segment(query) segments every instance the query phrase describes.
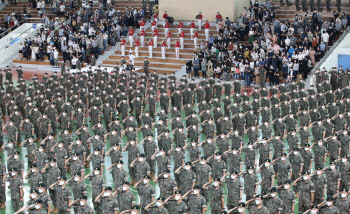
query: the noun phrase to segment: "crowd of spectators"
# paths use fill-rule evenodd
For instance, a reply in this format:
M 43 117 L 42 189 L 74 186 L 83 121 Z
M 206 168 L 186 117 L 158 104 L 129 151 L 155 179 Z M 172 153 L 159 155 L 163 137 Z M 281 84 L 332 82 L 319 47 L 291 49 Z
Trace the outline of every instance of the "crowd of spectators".
M 30 17 L 30 8 L 37 8 L 39 16 L 44 26 L 34 38 L 27 39 L 19 48 L 20 59 L 43 61 L 47 57 L 52 66 L 57 66 L 61 60 L 59 56 L 62 52 L 63 60 L 67 66 L 75 68 L 81 67 L 84 62 L 94 64 L 95 61 L 102 52 L 107 49 L 109 45 L 114 46 L 119 39 L 121 35 L 126 35 L 129 26 L 135 26 L 138 22 L 145 14 L 143 9 L 130 8 L 126 7 L 124 11 L 116 10 L 111 1 L 104 2 L 100 1 L 96 7 L 91 2 L 85 7 L 80 7 L 71 2 L 69 8 L 66 9 L 66 5 L 64 1 L 54 1 L 49 4 L 43 1 L 28 3 L 24 13 L 26 17 Z M 56 14 L 53 18 L 51 14 Z M 47 8 L 50 4 L 50 9 Z
M 334 10 L 332 19 L 325 18 L 321 12 L 313 11 L 309 13 L 300 14 L 296 14 L 294 20 L 282 19 L 276 17 L 276 9 L 273 3 L 268 1 L 262 5 L 255 2 L 249 9 L 244 8 L 241 15 L 242 22 L 232 22 L 229 18 L 218 20 L 218 25 L 220 30 L 218 35 L 210 35 L 209 40 L 203 41 L 199 44 L 195 54 L 194 59 L 186 63 L 188 73 L 194 70 L 195 77 L 199 77 L 200 71 L 204 77 L 208 76 L 212 76 L 226 80 L 231 79 L 236 79 L 245 80 L 248 86 L 254 81 L 256 85 L 260 85 L 260 81 L 265 81 L 266 76 L 269 79 L 270 85 L 278 84 L 280 76 L 291 81 L 302 78 L 306 79 L 307 75 L 319 59 L 325 54 L 340 35 L 350 24 L 350 12 L 345 12 L 339 13 Z

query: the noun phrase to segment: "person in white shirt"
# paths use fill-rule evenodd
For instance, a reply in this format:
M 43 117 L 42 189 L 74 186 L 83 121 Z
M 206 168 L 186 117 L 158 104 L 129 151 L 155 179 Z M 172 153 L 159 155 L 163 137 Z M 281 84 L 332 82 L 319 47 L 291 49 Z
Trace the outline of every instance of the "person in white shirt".
M 72 60 L 71 59 L 72 69 L 76 69 L 77 58 L 74 56 Z
M 37 2 L 37 10 L 38 12 L 41 8 L 41 2 L 39 2 L 41 1 Z
M 61 15 L 64 15 L 65 10 L 65 6 L 66 5 L 62 4 L 60 6 L 60 11 Z
M 322 40 L 324 43 L 326 47 L 326 52 L 328 50 L 329 36 L 329 35 L 325 29 L 321 30 L 323 31 L 321 35 L 322 39 Z
M 57 49 L 55 47 L 54 50 L 53 54 L 54 58 L 54 66 L 59 67 L 58 59 L 59 53 Z
M 134 61 L 135 57 L 132 53 L 132 51 L 130 51 L 129 58 L 129 59 L 132 63 L 132 65 L 134 65 Z

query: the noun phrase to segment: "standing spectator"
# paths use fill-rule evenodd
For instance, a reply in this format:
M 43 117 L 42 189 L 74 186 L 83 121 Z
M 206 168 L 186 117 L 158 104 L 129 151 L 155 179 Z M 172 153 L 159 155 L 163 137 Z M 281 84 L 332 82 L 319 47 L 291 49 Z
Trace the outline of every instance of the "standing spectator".
M 199 68 L 200 64 L 199 66 L 199 61 L 197 56 L 195 56 L 193 62 L 194 76 L 195 77 L 199 78 L 197 77 L 199 77 L 199 73 L 198 72 Z
M 201 68 L 202 76 L 203 78 L 207 78 L 207 59 L 204 58 L 202 62 L 201 63 Z

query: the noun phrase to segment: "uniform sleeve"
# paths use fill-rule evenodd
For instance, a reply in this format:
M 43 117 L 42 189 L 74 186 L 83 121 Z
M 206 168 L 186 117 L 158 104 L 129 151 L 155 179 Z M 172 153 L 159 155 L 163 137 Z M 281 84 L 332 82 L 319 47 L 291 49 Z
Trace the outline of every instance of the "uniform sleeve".
M 280 198 L 278 205 L 278 208 L 277 208 L 280 212 L 283 208 L 283 202 Z
M 203 196 L 202 199 L 201 204 L 202 208 L 204 208 L 208 205 L 206 205 L 206 200 Z
M 313 182 L 311 182 L 310 187 L 311 192 L 315 192 L 315 186 Z
M 150 192 L 151 193 L 151 197 L 155 197 L 155 190 L 153 186 Z
M 118 203 L 118 201 L 116 199 L 114 202 L 114 210 L 117 211 L 119 206 Z

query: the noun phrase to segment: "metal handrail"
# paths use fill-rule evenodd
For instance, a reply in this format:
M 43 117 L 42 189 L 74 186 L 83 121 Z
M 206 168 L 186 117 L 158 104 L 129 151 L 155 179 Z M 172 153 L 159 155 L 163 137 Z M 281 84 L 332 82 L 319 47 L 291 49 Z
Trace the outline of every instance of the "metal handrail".
M 34 27 L 32 26 L 26 30 L 16 37 L 12 39 L 14 40 L 20 37 L 25 33 L 28 31 L 29 31 Z M 1 47 L 0 46 L 0 50 L 1 52 L 0 53 L 0 54 L 4 51 L 1 51 L 4 47 L 5 47 L 5 51 L 6 50 L 6 46 L 8 45 L 10 46 L 7 47 L 12 46 L 10 45 L 8 44 L 11 44 L 12 41 L 10 41 L 4 45 Z
M 45 18 L 40 18 L 28 17 L 30 18 L 26 17 L 25 18 L 27 24 L 29 22 L 26 20 L 39 20 L 39 23 L 41 20 L 45 20 Z M 30 23 L 32 23 L 31 21 Z
M 2 38 L 4 34 L 10 31 L 11 32 L 13 28 L 18 27 L 22 22 L 23 24 L 23 20 L 22 20 L 15 25 L 10 28 L 1 34 L 0 33 L 0 38 Z
M 350 27 L 346 27 L 348 28 L 343 32 L 341 36 L 333 45 L 322 58 L 312 70 L 311 73 L 313 73 L 317 70 L 321 68 L 320 67 L 327 59 L 330 55 L 331 54 L 332 54 L 335 49 L 339 47 L 338 46 L 344 39 L 347 34 L 350 33 Z

